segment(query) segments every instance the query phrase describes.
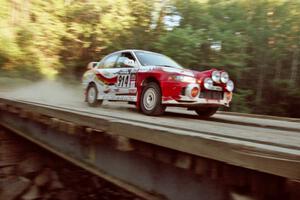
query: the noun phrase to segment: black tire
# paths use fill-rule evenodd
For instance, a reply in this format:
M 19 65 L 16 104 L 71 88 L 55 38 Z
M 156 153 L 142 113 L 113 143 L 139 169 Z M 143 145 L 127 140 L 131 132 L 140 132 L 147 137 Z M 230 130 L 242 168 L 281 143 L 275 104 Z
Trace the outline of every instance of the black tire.
M 199 116 L 201 118 L 208 118 L 215 114 L 219 108 L 220 107 L 199 107 L 201 108 L 196 108 L 195 111 Z
M 164 112 L 166 107 L 164 105 L 163 106 L 161 101 L 162 97 L 162 96 L 160 88 L 158 84 L 154 82 L 151 82 L 145 86 L 142 91 L 140 102 L 140 107 L 142 112 L 147 115 L 155 116 L 162 115 Z
M 93 83 L 92 83 L 88 86 L 86 94 L 86 100 L 89 106 L 93 107 L 97 107 L 101 105 L 103 101 L 104 100 L 98 100 L 97 98 L 98 94 L 98 90 L 95 84 Z M 93 96 L 92 94 L 93 92 Z

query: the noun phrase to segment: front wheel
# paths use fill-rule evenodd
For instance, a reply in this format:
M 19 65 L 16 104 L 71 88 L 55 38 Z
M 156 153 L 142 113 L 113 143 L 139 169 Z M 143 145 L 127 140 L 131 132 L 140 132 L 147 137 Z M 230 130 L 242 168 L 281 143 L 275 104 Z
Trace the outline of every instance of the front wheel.
M 199 116 L 201 118 L 208 118 L 215 114 L 217 111 L 219 107 L 199 107 L 201 108 L 196 108 L 195 111 Z
M 88 86 L 86 96 L 86 100 L 89 106 L 94 107 L 100 106 L 102 104 L 103 100 L 99 100 L 97 99 L 98 95 L 98 90 L 95 84 L 92 84 Z
M 161 91 L 159 85 L 156 83 L 152 82 L 148 84 L 143 88 L 143 89 L 140 101 L 140 107 L 143 113 L 148 114 L 146 115 L 151 115 L 155 116 L 163 114 L 165 110 L 165 106 L 164 105 L 163 106 L 161 101 L 162 97 Z

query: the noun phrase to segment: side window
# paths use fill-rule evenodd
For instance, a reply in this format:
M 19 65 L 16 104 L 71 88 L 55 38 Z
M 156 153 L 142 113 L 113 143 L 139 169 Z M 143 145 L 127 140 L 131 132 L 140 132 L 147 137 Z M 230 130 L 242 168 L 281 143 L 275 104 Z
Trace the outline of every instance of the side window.
M 117 61 L 116 66 L 118 68 L 128 67 L 129 66 L 124 66 L 124 64 L 123 64 L 125 59 L 127 58 L 131 60 L 134 60 L 136 62 L 135 58 L 133 56 L 130 52 L 123 52 L 120 57 L 119 57 Z
M 103 61 L 102 61 L 98 67 L 99 68 L 113 68 L 115 67 L 115 63 L 120 54 L 114 54 L 108 57 Z

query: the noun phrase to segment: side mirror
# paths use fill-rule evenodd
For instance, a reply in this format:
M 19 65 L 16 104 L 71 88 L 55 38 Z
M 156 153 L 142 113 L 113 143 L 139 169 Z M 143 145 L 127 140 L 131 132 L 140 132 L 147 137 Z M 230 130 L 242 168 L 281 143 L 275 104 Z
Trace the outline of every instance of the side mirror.
M 87 69 L 90 70 L 97 66 L 98 62 L 90 62 L 89 64 L 88 62 Z
M 135 61 L 127 58 L 123 61 L 124 66 L 135 67 L 136 65 L 135 66 Z

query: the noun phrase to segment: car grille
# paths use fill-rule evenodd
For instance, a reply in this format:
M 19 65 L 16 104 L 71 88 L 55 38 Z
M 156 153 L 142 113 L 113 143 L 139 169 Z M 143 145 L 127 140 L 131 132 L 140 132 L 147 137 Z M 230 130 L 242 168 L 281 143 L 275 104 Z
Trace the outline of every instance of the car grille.
M 223 98 L 223 92 L 219 91 L 201 91 L 199 97 L 202 98 L 217 100 L 222 100 Z

